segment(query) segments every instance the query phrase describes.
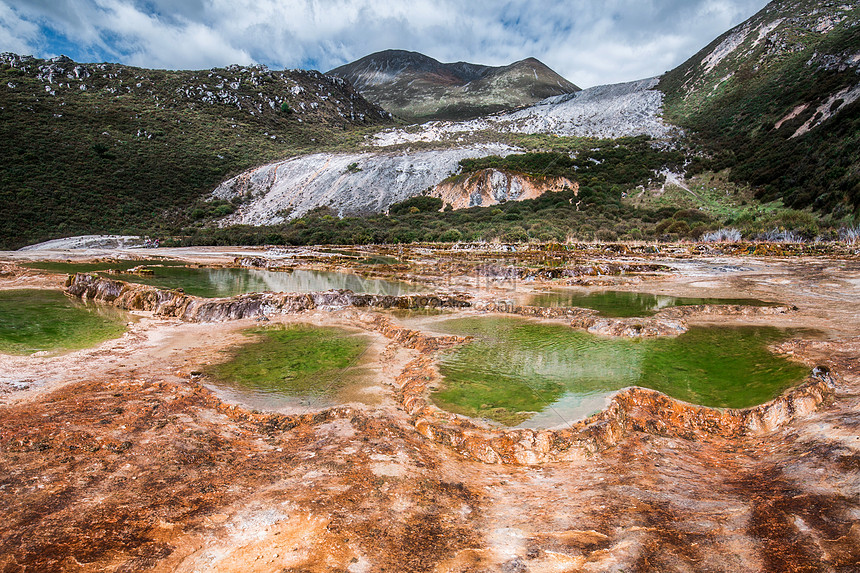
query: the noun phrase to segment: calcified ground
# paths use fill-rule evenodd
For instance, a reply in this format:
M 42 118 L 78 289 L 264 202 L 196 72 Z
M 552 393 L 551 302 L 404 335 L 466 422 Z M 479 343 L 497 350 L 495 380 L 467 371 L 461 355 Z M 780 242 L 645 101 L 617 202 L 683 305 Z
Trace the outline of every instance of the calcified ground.
M 762 324 L 818 328 L 826 338 L 788 342 L 778 349 L 809 365 L 827 365 L 834 373 L 833 389 L 820 406 L 768 431 L 723 436 L 719 431 L 683 434 L 657 422 L 643 431 L 628 428 L 615 444 L 560 462 L 530 464 L 483 463 L 421 433 L 399 387 L 401 374 L 443 343 L 397 328 L 401 322 L 420 330 L 420 322 L 368 308 L 314 309 L 269 318 L 361 328 L 372 336 L 374 399 L 333 409 L 266 413 L 228 404 L 203 386 L 194 373 L 237 341 L 253 319 L 198 324 L 144 311 L 125 336 L 95 348 L 58 356 L 0 357 L 0 571 L 576 571 L 859 571 L 860 559 L 860 260 L 851 251 L 802 253 L 779 247 L 744 247 L 705 251 L 691 247 L 644 249 L 589 247 L 567 254 L 541 252 L 512 255 L 483 251 L 386 250 L 404 261 L 396 267 L 362 267 L 363 272 L 426 280 L 438 290 L 472 295 L 487 305 L 545 287 L 560 267 L 572 270 L 558 282 L 689 296 L 760 298 L 798 307 L 780 315 L 701 313 L 685 317 L 689 323 Z M 5 253 L 0 271 L 0 288 L 62 288 L 63 279 L 22 269 L 14 263 L 30 258 L 170 255 L 208 264 L 267 263 L 267 254 L 253 249 L 160 251 Z M 357 268 L 353 261 L 310 250 L 267 253 L 281 266 Z

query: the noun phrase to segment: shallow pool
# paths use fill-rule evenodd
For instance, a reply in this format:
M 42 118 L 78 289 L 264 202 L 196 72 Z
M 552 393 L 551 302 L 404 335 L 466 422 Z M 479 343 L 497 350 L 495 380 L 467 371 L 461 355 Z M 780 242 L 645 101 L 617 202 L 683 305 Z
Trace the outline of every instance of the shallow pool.
M 118 309 L 93 303 L 85 303 L 65 296 L 62 292 L 49 290 L 24 289 L 0 291 L 0 352 L 10 354 L 31 354 L 39 351 L 60 352 L 90 347 L 109 339 L 122 336 L 130 316 Z
M 632 317 L 652 315 L 660 309 L 675 306 L 699 305 L 703 304 L 728 305 L 772 306 L 776 304 L 755 299 L 739 298 L 735 299 L 725 298 L 694 298 L 623 291 L 603 291 L 587 293 L 574 290 L 555 290 L 547 292 L 530 295 L 524 298 L 524 304 L 531 306 L 550 307 L 577 307 L 597 310 L 601 315 L 609 317 Z
M 682 400 L 706 406 L 742 408 L 764 403 L 807 377 L 808 368 L 767 351 L 769 345 L 810 331 L 786 330 L 768 327 L 695 327 L 675 338 L 630 339 L 601 337 L 565 326 L 515 318 L 480 317 L 447 320 L 434 324 L 434 329 L 446 333 L 474 336 L 474 341 L 443 355 L 440 366 L 445 385 L 432 393 L 433 402 L 446 410 L 474 417 L 487 418 L 506 425 L 526 427 L 554 427 L 583 418 L 603 408 L 614 391 L 634 385 L 655 389 Z
M 320 327 L 309 325 L 279 325 L 249 329 L 245 333 L 249 341 L 225 351 L 225 361 L 207 367 L 207 384 L 230 399 L 260 410 L 278 410 L 286 408 L 323 407 L 354 401 L 375 404 L 379 395 L 367 390 L 370 380 L 366 355 L 370 346 L 370 338 L 365 334 L 332 327 Z

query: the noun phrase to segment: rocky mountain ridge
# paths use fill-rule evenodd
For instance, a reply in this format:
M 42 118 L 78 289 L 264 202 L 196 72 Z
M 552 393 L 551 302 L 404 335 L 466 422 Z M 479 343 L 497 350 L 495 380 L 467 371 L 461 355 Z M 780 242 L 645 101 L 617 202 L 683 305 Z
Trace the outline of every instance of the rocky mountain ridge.
M 329 71 L 327 75 L 343 78 L 351 82 L 366 98 L 398 116 L 408 120 L 451 119 L 467 119 L 532 104 L 551 96 L 577 92 L 579 88 L 559 75 L 535 58 L 529 58 L 504 66 L 495 67 L 472 64 L 467 62 L 443 63 L 419 53 L 400 50 L 387 50 L 366 56 L 356 61 Z
M 253 116 L 259 116 L 265 113 L 279 113 L 284 103 L 300 121 L 333 121 L 335 116 L 348 123 L 372 123 L 391 118 L 388 113 L 367 102 L 344 80 L 312 70 L 295 70 L 273 71 L 262 65 L 241 66 L 237 65 L 194 72 L 150 70 L 109 63 L 80 64 L 64 56 L 43 60 L 7 52 L 0 54 L 0 64 L 9 77 L 5 87 L 10 90 L 28 89 L 13 78 L 28 76 L 43 84 L 45 93 L 32 95 L 70 97 L 76 89 L 82 92 L 99 90 L 105 94 L 148 98 L 156 108 L 186 105 L 193 106 L 226 106 Z

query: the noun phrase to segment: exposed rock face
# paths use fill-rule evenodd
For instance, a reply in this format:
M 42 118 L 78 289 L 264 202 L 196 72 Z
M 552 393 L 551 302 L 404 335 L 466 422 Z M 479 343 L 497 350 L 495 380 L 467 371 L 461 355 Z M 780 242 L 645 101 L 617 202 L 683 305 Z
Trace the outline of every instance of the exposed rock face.
M 23 251 L 38 250 L 67 249 L 90 249 L 97 248 L 101 249 L 120 248 L 127 248 L 141 246 L 144 244 L 144 239 L 138 236 L 110 235 L 86 235 L 53 240 L 23 247 L 17 250 Z
M 461 122 L 431 122 L 424 124 L 417 130 L 394 129 L 383 131 L 375 137 L 374 142 L 380 146 L 421 141 L 451 141 L 470 133 L 489 131 L 508 133 L 548 133 L 563 136 L 579 136 L 603 138 L 614 138 L 639 135 L 648 135 L 655 138 L 667 138 L 679 133 L 679 129 L 661 120 L 663 93 L 654 89 L 658 82 L 658 77 L 632 82 L 593 87 L 576 93 L 550 97 L 530 107 L 508 113 Z
M 460 159 L 497 155 L 504 156 L 516 150 L 506 145 L 483 145 L 474 147 L 406 153 L 401 152 L 337 154 L 322 153 L 298 157 L 260 167 L 244 173 L 221 184 L 212 194 L 212 198 L 231 199 L 239 196 L 245 200 L 236 212 L 222 220 L 223 225 L 236 224 L 266 225 L 280 223 L 289 218 L 299 217 L 314 208 L 328 206 L 339 215 L 378 213 L 384 211 L 392 204 L 420 194 L 459 170 Z
M 759 75 L 786 61 L 788 56 L 812 46 L 816 48 L 805 64 L 808 71 L 821 70 L 841 72 L 860 67 L 860 52 L 857 47 L 856 37 L 846 33 L 840 38 L 829 34 L 837 28 L 844 30 L 856 27 L 858 15 L 856 5 L 848 2 L 829 2 L 815 3 L 813 10 L 805 0 L 790 0 L 782 2 L 771 2 L 755 15 L 720 36 L 685 62 L 662 78 L 661 89 L 671 96 L 707 104 L 708 100 L 723 92 L 730 93 L 746 81 L 738 71 L 747 66 L 753 67 Z M 830 115 L 846 107 L 852 100 L 840 100 L 838 104 L 835 97 L 828 105 L 826 112 Z M 857 81 L 848 77 L 843 94 Z M 816 124 L 825 121 L 819 117 Z M 801 97 L 808 94 L 796 94 Z
M 563 177 L 538 177 L 493 169 L 484 169 L 468 176 L 459 177 L 439 184 L 429 195 L 441 198 L 445 204 L 457 209 L 479 206 L 488 206 L 511 201 L 518 201 L 536 198 L 547 192 L 556 192 L 568 189 L 578 192 L 579 185 Z
M 68 281 L 66 292 L 86 300 L 95 300 L 128 310 L 139 310 L 152 311 L 157 315 L 174 317 L 193 322 L 211 322 L 260 317 L 269 314 L 291 314 L 313 309 L 338 309 L 348 307 L 393 308 L 464 308 L 471 305 L 465 298 L 441 294 L 435 295 L 404 295 L 400 296 L 356 294 L 348 290 L 335 290 L 311 293 L 255 293 L 223 299 L 208 299 L 187 295 L 181 292 L 102 278 L 94 275 L 79 273 Z

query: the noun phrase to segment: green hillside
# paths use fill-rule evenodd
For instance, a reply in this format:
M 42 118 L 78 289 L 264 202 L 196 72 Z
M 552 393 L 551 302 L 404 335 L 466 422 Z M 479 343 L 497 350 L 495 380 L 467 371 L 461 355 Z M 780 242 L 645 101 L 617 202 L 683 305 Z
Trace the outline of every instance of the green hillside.
M 773 1 L 754 17 L 724 34 L 685 63 L 665 75 L 658 86 L 665 94 L 665 118 L 694 132 L 693 139 L 701 148 L 704 159 L 693 165 L 693 170 L 730 168 L 733 181 L 752 183 L 760 200 L 782 199 L 787 206 L 798 208 L 810 207 L 838 218 L 860 210 L 860 46 L 860 8 L 857 3 L 801 0 Z
M 48 61 L 6 54 L 0 56 L 0 189 L 0 248 L 16 248 L 34 242 L 76 234 L 150 232 L 164 226 L 174 227 L 194 218 L 232 211 L 232 205 L 220 203 L 197 204 L 199 198 L 226 178 L 261 163 L 307 151 L 352 145 L 370 127 L 390 123 L 390 115 L 363 99 L 347 82 L 312 71 L 270 71 L 263 67 L 233 67 L 201 71 L 148 70 L 113 64 L 78 64 L 64 57 Z

